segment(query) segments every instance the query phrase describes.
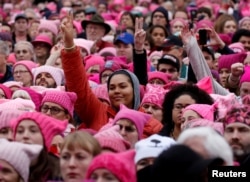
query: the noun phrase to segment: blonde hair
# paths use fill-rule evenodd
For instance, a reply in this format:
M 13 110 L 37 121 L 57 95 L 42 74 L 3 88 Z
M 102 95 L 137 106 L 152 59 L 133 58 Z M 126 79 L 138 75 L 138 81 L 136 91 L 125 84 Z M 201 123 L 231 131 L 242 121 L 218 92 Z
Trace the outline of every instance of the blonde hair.
M 61 151 L 65 148 L 70 149 L 68 150 L 73 150 L 76 148 L 80 148 L 85 150 L 92 154 L 94 156 L 95 156 L 101 153 L 101 147 L 99 143 L 96 138 L 95 138 L 91 135 L 88 133 L 84 131 L 76 131 L 72 133 L 71 133 L 64 138 L 64 141 L 62 145 L 61 146 Z
M 14 52 L 16 52 L 16 50 L 18 47 L 22 47 L 23 45 L 28 47 L 29 52 L 30 50 L 31 55 L 33 55 L 32 60 L 35 61 L 36 61 L 36 58 L 33 45 L 29 42 L 27 41 L 20 41 L 16 43 L 14 47 Z
M 27 100 L 32 100 L 28 92 L 24 90 L 16 90 L 13 94 L 11 98 L 12 99 L 21 98 Z

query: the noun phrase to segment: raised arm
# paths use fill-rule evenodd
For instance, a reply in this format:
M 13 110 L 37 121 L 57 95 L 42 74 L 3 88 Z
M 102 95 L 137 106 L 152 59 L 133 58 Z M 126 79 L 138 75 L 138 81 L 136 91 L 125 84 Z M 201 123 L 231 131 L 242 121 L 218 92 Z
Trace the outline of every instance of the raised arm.
M 104 106 L 96 97 L 93 93 L 89 85 L 86 73 L 83 65 L 82 60 L 80 53 L 80 48 L 76 47 L 73 41 L 73 33 L 72 35 L 73 29 L 73 18 L 70 13 L 65 20 L 61 25 L 61 29 L 64 43 L 64 47 L 61 52 L 61 56 L 63 69 L 65 74 L 66 84 L 66 90 L 77 93 L 77 100 L 75 106 L 75 110 L 79 117 L 80 117 L 81 121 L 85 123 L 87 127 L 93 125 L 93 122 L 99 122 L 95 120 L 96 112 L 103 112 L 102 108 Z

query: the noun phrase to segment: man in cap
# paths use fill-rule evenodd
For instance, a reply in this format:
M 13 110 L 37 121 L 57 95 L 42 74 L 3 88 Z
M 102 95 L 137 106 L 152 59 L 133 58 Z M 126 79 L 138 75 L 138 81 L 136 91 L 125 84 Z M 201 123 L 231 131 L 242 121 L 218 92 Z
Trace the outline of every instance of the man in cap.
M 19 14 L 17 15 L 16 16 L 14 22 L 14 31 L 12 36 L 14 44 L 19 41 L 31 41 L 31 39 L 29 35 L 28 34 L 28 18 L 23 14 Z
M 233 152 L 235 161 L 239 162 L 240 166 L 249 167 L 250 167 L 250 107 L 246 105 L 243 105 L 235 104 L 228 110 L 226 115 L 223 119 L 224 127 L 224 136 L 227 141 L 231 147 L 231 148 Z

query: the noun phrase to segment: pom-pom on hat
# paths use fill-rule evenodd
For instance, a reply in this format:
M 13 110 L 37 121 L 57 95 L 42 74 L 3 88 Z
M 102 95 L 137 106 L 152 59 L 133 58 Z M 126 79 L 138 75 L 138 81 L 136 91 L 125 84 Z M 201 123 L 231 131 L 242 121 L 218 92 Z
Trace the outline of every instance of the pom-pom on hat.
M 44 145 L 46 148 L 48 152 L 49 150 L 51 145 L 52 139 L 53 139 L 55 135 L 59 135 L 63 133 L 64 132 L 66 128 L 68 123 L 65 119 L 65 121 L 58 120 L 54 118 L 48 116 L 44 114 L 37 112 L 25 112 L 25 113 L 21 115 L 16 119 L 12 121 L 12 124 L 14 132 L 14 139 L 15 137 L 17 132 L 17 128 L 20 123 L 24 120 L 31 120 L 35 122 L 38 125 L 43 136 L 44 141 Z
M 106 169 L 110 171 L 113 175 L 117 177 L 119 181 L 124 182 L 136 182 L 136 171 L 134 161 L 135 151 L 133 150 L 129 150 L 129 151 L 118 153 L 104 153 L 97 156 L 93 159 L 87 171 L 86 178 L 89 179 L 94 171 L 98 169 Z
M 18 142 L 10 142 L 4 139 L 0 139 L 0 159 L 5 161 L 11 165 L 17 172 L 22 178 L 24 182 L 28 182 L 29 174 L 29 170 L 32 159 L 33 161 L 39 155 L 42 149 L 42 146 L 38 145 L 33 145 L 25 144 Z
M 74 105 L 76 101 L 77 97 L 77 96 L 74 92 L 70 92 L 55 90 L 49 90 L 43 93 L 43 97 L 41 105 L 42 105 L 46 102 L 51 102 L 59 105 L 68 111 L 71 116 L 73 117 Z
M 151 157 L 157 158 L 160 153 L 176 143 L 172 138 L 168 137 L 161 136 L 157 134 L 154 134 L 147 138 L 139 141 L 135 144 L 135 149 L 136 153 L 134 161 L 136 165 L 140 160 Z
M 141 139 L 143 134 L 143 129 L 145 125 L 149 120 L 152 116 L 148 114 L 146 114 L 142 112 L 127 108 L 127 107 L 121 104 L 120 106 L 120 110 L 119 111 L 116 115 L 114 119 L 114 124 L 115 124 L 121 119 L 127 119 L 129 120 L 136 126 L 138 134 L 139 139 Z
M 57 86 L 61 86 L 64 80 L 64 73 L 62 69 L 51 66 L 45 65 L 44 65 L 33 69 L 32 71 L 34 78 L 34 84 L 35 86 L 35 81 L 37 76 L 39 75 L 37 74 L 44 73 L 49 73 L 53 78 L 54 79 Z

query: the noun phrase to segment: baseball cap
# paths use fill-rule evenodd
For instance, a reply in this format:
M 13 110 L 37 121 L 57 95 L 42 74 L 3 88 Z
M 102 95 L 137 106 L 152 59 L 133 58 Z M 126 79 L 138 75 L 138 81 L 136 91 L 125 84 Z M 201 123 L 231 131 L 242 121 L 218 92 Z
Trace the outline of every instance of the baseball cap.
M 20 19 L 24 19 L 28 21 L 28 19 L 25 14 L 18 14 L 17 16 L 16 14 L 15 21 L 16 21 Z
M 157 49 L 160 50 L 161 50 L 167 47 L 178 46 L 178 47 L 182 47 L 183 45 L 183 44 L 182 40 L 178 37 L 174 35 L 170 35 L 172 36 L 168 36 L 164 43 Z
M 121 42 L 125 44 L 133 44 L 134 42 L 134 36 L 131 34 L 126 32 L 122 32 L 124 33 L 119 34 L 116 38 L 114 42 L 114 44 L 118 44 L 116 43 Z
M 161 64 L 169 64 L 175 67 L 177 70 L 178 72 L 180 69 L 180 63 L 178 59 L 178 58 L 175 57 L 175 56 L 168 54 L 166 54 L 162 56 L 158 61 L 158 65 Z

